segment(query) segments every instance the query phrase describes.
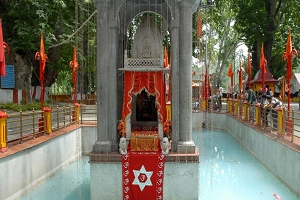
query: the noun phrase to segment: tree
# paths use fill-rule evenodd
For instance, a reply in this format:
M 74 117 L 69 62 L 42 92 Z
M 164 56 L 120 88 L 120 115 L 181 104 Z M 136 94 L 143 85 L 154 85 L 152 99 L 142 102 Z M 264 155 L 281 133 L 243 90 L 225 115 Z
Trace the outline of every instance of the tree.
M 12 54 L 9 57 L 7 63 L 15 64 L 16 78 L 16 89 L 22 90 L 26 90 L 26 98 L 27 102 L 31 102 L 31 86 L 40 86 L 39 75 L 39 62 L 34 60 L 34 56 L 35 52 L 39 51 L 39 43 L 40 31 L 44 36 L 45 50 L 48 55 L 49 61 L 45 69 L 45 86 L 51 86 L 55 81 L 61 71 L 72 71 L 69 67 L 69 63 L 72 58 L 73 46 L 75 42 L 75 36 L 81 42 L 76 44 L 80 46 L 79 53 L 80 65 L 87 71 L 87 63 L 91 66 L 89 75 L 90 79 L 95 77 L 91 74 L 95 71 L 94 59 L 87 55 L 96 56 L 90 52 L 95 52 L 95 37 L 90 36 L 96 33 L 95 21 L 88 22 L 92 25 L 84 27 L 78 35 L 74 35 L 75 23 L 78 23 L 76 27 L 86 19 L 90 13 L 90 11 L 94 11 L 93 2 L 90 0 L 85 1 L 49 0 L 34 0 L 10 1 L 0 0 L 0 5 L 2 9 L 0 11 L 0 16 L 3 20 L 4 34 L 5 39 L 8 43 L 12 50 Z M 74 18 L 80 14 L 79 20 Z M 75 14 L 75 8 L 80 10 Z M 87 82 L 79 79 L 81 83 Z M 85 74 L 81 77 L 88 77 Z M 89 45 L 93 45 L 91 49 Z
M 233 8 L 237 14 L 235 26 L 235 30 L 239 32 L 245 40 L 246 43 L 252 51 L 252 62 L 254 71 L 259 71 L 259 57 L 261 44 L 264 43 L 265 51 L 265 56 L 268 62 L 268 67 L 275 77 L 281 77 L 285 72 L 285 63 L 281 61 L 281 56 L 285 49 L 288 27 L 295 30 L 296 25 L 295 21 L 299 21 L 298 16 L 299 6 L 297 0 L 248 0 L 250 1 L 237 0 L 234 4 Z M 299 41 L 296 36 L 294 41 Z
M 198 11 L 194 17 L 194 24 L 198 24 L 197 23 L 197 16 L 201 16 L 203 20 L 203 32 L 202 36 L 199 41 L 194 41 L 195 46 L 194 47 L 194 55 L 196 58 L 198 53 L 199 58 L 204 61 L 206 56 L 205 54 L 208 50 L 207 57 L 210 71 L 215 73 L 213 84 L 214 89 L 221 86 L 226 87 L 226 83 L 229 79 L 226 76 L 227 72 L 230 62 L 234 62 L 235 50 L 243 41 L 240 39 L 241 37 L 238 33 L 234 31 L 233 26 L 235 19 L 235 14 L 231 8 L 233 3 L 227 0 L 221 0 L 216 3 L 214 7 L 210 7 L 209 9 L 203 9 L 199 7 Z M 194 25 L 194 29 L 197 30 L 196 25 Z M 196 39 L 196 30 L 194 33 Z M 204 47 L 207 46 L 207 49 Z

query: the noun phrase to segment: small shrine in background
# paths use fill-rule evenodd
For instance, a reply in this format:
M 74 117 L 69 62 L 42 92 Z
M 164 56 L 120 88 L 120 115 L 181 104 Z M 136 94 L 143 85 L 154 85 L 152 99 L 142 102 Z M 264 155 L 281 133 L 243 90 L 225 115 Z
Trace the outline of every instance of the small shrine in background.
M 269 70 L 270 69 L 266 69 L 265 77 L 264 86 L 270 89 L 274 92 L 275 90 L 275 85 L 280 81 L 276 79 L 275 79 Z M 255 75 L 254 79 L 250 81 L 251 87 L 251 88 L 254 92 L 258 92 L 262 87 L 262 70 L 260 69 Z

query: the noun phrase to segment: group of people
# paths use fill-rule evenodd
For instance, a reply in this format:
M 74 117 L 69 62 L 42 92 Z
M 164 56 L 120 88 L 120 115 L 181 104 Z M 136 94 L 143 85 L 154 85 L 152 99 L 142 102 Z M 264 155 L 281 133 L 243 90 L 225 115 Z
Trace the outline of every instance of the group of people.
M 266 126 L 269 126 L 268 121 L 268 115 L 270 111 L 272 111 L 273 127 L 273 128 L 277 129 L 278 122 L 277 119 L 278 115 L 277 110 L 277 108 L 282 106 L 283 105 L 282 102 L 268 93 L 267 90 L 262 90 L 258 91 L 257 97 L 256 95 L 252 89 L 248 87 L 247 86 L 245 90 L 246 92 L 246 99 L 248 103 L 252 106 L 258 103 L 261 108 L 261 116 L 264 116 L 264 121 Z

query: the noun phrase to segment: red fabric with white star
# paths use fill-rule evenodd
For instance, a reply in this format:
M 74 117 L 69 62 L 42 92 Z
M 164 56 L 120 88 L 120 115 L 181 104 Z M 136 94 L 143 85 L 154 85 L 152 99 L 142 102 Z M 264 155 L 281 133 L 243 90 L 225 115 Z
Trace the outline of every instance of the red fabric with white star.
M 129 154 L 123 155 L 122 160 L 122 173 L 123 195 L 123 200 L 150 200 L 163 199 L 163 186 L 164 174 L 165 156 L 159 153 L 149 152 L 130 152 Z

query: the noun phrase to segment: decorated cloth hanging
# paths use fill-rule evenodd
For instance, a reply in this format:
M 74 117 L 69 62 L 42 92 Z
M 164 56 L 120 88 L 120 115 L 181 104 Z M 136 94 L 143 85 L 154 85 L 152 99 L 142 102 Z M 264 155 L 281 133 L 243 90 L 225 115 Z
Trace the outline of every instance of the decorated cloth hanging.
M 156 105 L 158 114 L 158 118 L 161 123 L 165 122 L 166 116 L 166 103 L 165 98 L 166 100 L 165 93 L 166 89 L 165 85 L 165 81 L 164 76 L 162 71 L 154 72 L 140 72 L 124 71 L 124 93 L 122 113 L 122 118 L 125 120 L 132 111 L 132 96 L 140 93 L 144 88 L 148 94 L 156 97 Z
M 267 64 L 267 60 L 265 59 L 264 52 L 264 45 L 262 42 L 262 46 L 260 56 L 260 67 L 262 74 L 262 88 L 264 91 L 265 76 L 267 69 L 266 70 Z
M 144 200 L 163 199 L 163 190 L 164 176 L 165 156 L 160 153 L 148 152 L 130 152 L 122 156 L 122 179 L 123 199 L 130 200 L 142 199 Z
M 9 46 L 3 41 L 3 36 L 2 25 L 2 21 L 0 18 L 0 75 L 4 77 L 6 77 L 6 73 L 5 56 L 5 50 L 4 50 L 6 47 L 7 51 L 8 55 L 10 52 Z

